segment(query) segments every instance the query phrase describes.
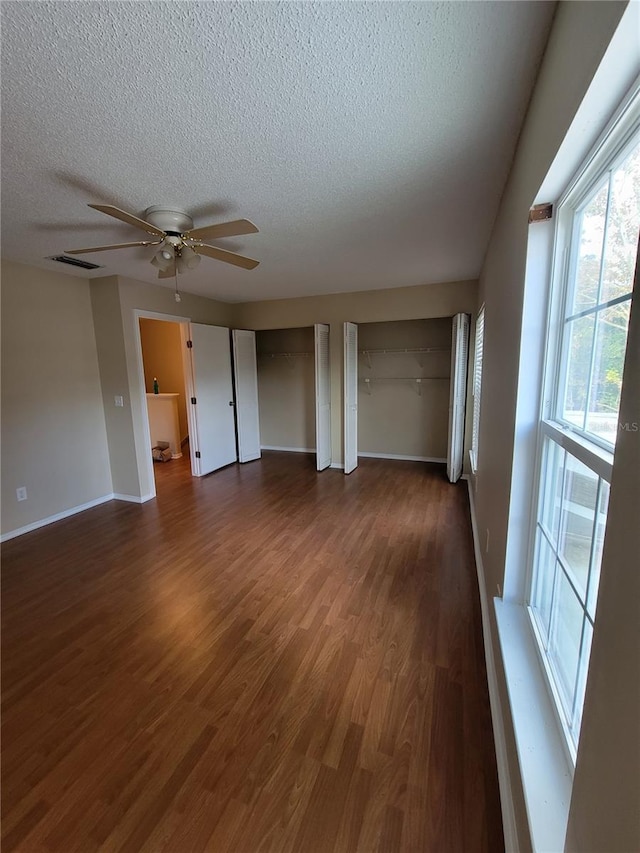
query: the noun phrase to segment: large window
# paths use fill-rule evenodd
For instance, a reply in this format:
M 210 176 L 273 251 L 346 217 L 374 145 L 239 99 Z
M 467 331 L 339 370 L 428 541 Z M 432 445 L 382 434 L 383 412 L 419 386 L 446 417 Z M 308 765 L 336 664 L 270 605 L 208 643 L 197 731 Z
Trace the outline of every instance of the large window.
M 564 310 L 563 351 L 557 400 L 557 418 L 610 450 L 615 445 L 619 404 L 637 244 L 640 212 L 640 145 L 632 143 L 608 169 L 575 211 L 569 263 L 569 278 Z
M 539 489 L 532 541 L 532 566 L 529 602 L 532 620 L 570 752 L 575 756 L 578 739 L 596 608 L 613 457 L 618 429 L 618 416 L 640 222 L 640 136 L 637 130 L 637 98 L 634 115 L 629 109 L 559 206 L 548 355 L 545 417 L 541 422 L 538 467 Z

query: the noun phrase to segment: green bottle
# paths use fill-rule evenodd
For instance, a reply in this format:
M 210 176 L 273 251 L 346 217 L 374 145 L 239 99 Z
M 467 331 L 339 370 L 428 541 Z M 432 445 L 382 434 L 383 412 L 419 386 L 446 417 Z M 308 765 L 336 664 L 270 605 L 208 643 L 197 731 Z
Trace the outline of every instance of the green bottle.
M 158 382 L 156 377 L 154 377 L 153 384 L 153 393 L 157 395 L 159 392 L 159 387 Z

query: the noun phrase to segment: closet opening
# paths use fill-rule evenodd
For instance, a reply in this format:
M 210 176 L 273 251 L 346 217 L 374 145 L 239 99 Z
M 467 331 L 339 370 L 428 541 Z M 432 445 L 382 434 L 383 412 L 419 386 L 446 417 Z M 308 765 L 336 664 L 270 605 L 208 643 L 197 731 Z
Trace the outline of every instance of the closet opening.
M 370 457 L 447 464 L 449 433 L 452 331 L 452 317 L 358 324 L 357 335 L 358 358 L 357 425 L 357 456 Z
M 314 327 L 294 328 L 256 331 L 256 341 L 261 449 L 267 451 L 283 451 L 316 454 L 316 434 L 315 415 L 316 409 L 314 335 Z
M 314 462 L 317 470 L 324 470 L 332 464 L 331 436 L 331 393 L 329 347 L 329 325 L 316 323 L 314 326 L 256 331 L 256 344 L 258 399 L 262 450 L 304 453 L 315 456 Z

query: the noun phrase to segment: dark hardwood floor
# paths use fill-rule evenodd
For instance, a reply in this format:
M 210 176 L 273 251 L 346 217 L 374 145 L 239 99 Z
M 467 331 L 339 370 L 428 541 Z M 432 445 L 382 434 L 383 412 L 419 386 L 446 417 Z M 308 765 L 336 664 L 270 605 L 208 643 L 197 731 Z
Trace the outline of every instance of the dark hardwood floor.
M 365 459 L 349 478 L 332 469 L 317 475 L 311 456 L 268 452 L 260 462 L 231 467 L 201 480 L 189 477 L 187 458 L 156 466 L 158 499 L 142 506 L 111 502 L 3 545 L 3 728 L 2 745 L 3 851 L 146 851 L 240 853 L 303 853 L 419 851 L 493 853 L 504 850 L 466 487 L 447 484 L 441 466 Z

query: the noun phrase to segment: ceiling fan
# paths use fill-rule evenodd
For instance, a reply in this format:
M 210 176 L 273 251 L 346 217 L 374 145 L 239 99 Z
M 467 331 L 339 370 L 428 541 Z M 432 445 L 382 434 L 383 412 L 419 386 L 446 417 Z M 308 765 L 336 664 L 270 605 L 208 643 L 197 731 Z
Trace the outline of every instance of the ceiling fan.
M 178 273 L 183 273 L 196 268 L 199 264 L 202 255 L 249 270 L 257 266 L 259 261 L 203 243 L 203 239 L 215 239 L 259 232 L 258 228 L 248 220 L 244 219 L 210 225 L 194 229 L 192 218 L 183 211 L 159 206 L 152 206 L 146 209 L 143 219 L 111 205 L 88 204 L 90 207 L 145 231 L 158 239 L 71 250 L 65 252 L 72 255 L 135 247 L 158 246 L 157 250 L 151 259 L 151 263 L 159 269 L 158 278 L 172 278 Z

